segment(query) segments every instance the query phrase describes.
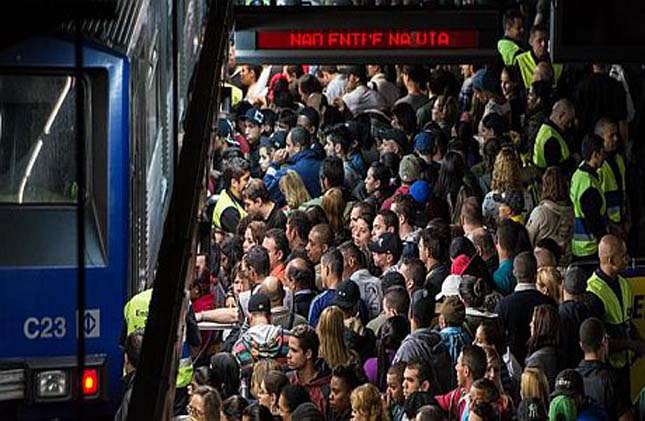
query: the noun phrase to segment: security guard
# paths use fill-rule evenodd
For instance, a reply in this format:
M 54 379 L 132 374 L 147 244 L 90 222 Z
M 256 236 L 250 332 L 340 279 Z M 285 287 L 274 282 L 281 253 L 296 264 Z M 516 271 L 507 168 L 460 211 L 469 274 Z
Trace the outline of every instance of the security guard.
M 645 350 L 645 344 L 632 322 L 632 292 L 628 281 L 619 274 L 627 267 L 628 258 L 625 242 L 613 235 L 605 235 L 600 242 L 598 253 L 600 268 L 588 279 L 587 284 L 588 301 L 594 313 L 603 321 L 610 340 L 608 361 L 617 371 L 620 390 L 616 393 L 623 393 L 629 397 L 629 368 L 637 356 L 641 356 Z
M 530 31 L 529 42 L 531 50 L 522 53 L 515 56 L 514 64 L 518 67 L 525 88 L 528 89 L 534 80 L 534 73 L 538 63 L 542 61 L 550 62 L 547 47 L 548 37 L 546 28 L 540 25 L 532 26 Z M 558 81 L 562 73 L 562 66 L 559 64 L 552 64 L 554 72 L 554 85 Z
M 600 185 L 600 181 L 597 172 L 603 163 L 603 139 L 594 134 L 590 134 L 584 137 L 581 149 L 583 161 L 573 175 L 570 188 L 570 196 L 574 209 L 574 233 L 572 241 L 572 253 L 575 260 L 595 259 L 598 249 L 598 241 L 607 233 L 606 210 L 605 200 Z
M 518 9 L 510 9 L 503 16 L 504 37 L 498 41 L 497 47 L 505 66 L 512 66 L 516 56 L 524 52 L 524 50 L 520 45 L 524 29 L 524 21 L 523 16 Z
M 572 127 L 575 116 L 575 110 L 573 105 L 568 99 L 563 99 L 556 102 L 553 107 L 549 118 L 540 126 L 534 142 L 533 157 L 533 164 L 538 168 L 544 171 L 550 166 L 558 166 L 562 168 L 566 174 L 570 174 L 573 166 L 568 145 L 564 138 L 564 133 Z
M 187 387 L 191 382 L 193 374 L 192 360 L 190 354 L 190 347 L 199 347 L 201 341 L 194 313 L 192 309 L 192 305 L 189 304 L 186 316 L 185 330 L 186 334 L 183 343 L 182 349 L 176 381 L 175 408 L 182 409 L 186 406 L 183 401 L 187 399 Z M 124 306 L 125 328 L 126 336 L 138 329 L 145 331 L 145 327 L 148 316 L 149 308 L 153 289 L 149 288 L 132 297 Z
M 213 211 L 213 217 L 212 224 L 214 228 L 222 229 L 229 233 L 235 233 L 240 220 L 247 215 L 242 200 L 242 192 L 250 178 L 250 168 L 248 162 L 242 158 L 234 158 L 224 171 L 224 177 L 225 189 L 222 191 Z
M 616 224 L 626 233 L 628 229 L 628 213 L 625 172 L 626 171 L 625 162 L 622 154 L 618 152 L 619 138 L 619 133 L 617 124 L 611 120 L 606 118 L 601 118 L 596 124 L 594 133 L 603 138 L 603 146 L 605 155 L 605 159 L 603 164 L 599 171 L 600 183 L 604 194 L 607 207 L 607 215 L 610 223 Z

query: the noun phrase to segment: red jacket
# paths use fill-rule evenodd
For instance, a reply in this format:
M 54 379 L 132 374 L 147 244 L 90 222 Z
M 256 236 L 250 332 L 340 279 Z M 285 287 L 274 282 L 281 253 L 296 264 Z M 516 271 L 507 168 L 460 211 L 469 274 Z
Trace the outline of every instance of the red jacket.
M 437 395 L 435 398 L 438 404 L 447 415 L 448 421 L 453 420 L 461 420 L 463 412 L 466 406 L 468 392 L 464 387 L 459 387 L 451 391 L 444 395 Z
M 328 411 L 328 399 L 330 391 L 330 387 L 331 373 L 327 370 L 323 369 L 319 369 L 316 377 L 306 384 L 303 384 L 299 378 L 295 370 L 288 373 L 287 374 L 290 384 L 295 385 L 299 385 L 305 387 L 309 393 L 311 400 L 321 410 L 324 419 L 327 415 Z

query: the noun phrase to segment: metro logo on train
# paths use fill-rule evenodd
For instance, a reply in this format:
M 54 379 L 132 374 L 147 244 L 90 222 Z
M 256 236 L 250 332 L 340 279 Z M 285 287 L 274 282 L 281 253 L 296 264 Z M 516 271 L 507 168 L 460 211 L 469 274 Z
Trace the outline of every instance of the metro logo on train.
M 297 30 L 263 31 L 257 32 L 257 49 L 380 49 L 441 49 L 478 48 L 478 30 L 445 30 L 435 29 L 413 30 L 391 30 Z

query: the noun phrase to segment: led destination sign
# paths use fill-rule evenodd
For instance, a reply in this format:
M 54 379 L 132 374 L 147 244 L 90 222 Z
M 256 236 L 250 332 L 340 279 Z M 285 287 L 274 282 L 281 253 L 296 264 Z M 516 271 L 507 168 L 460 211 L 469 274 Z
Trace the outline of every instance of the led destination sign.
M 390 29 L 382 30 L 294 30 L 260 31 L 256 32 L 256 48 L 260 50 L 288 50 L 292 49 L 307 50 L 376 50 L 413 49 L 420 50 L 477 48 L 479 43 L 478 30 L 472 30 L 416 29 L 412 30 Z

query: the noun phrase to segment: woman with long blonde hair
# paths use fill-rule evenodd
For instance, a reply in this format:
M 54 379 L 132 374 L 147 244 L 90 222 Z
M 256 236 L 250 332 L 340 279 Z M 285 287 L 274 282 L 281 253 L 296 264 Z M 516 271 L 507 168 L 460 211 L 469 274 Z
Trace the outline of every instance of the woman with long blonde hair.
M 563 276 L 557 268 L 553 266 L 546 266 L 538 269 L 536 281 L 536 287 L 541 293 L 550 297 L 559 305 L 562 300 L 562 292 Z
M 373 385 L 369 383 L 366 383 L 353 390 L 350 397 L 352 410 L 352 419 L 355 421 L 389 421 L 389 415 L 385 410 L 381 399 L 381 395 L 378 389 Z
M 286 174 L 280 179 L 279 184 L 280 191 L 281 191 L 285 198 L 286 204 L 284 211 L 288 213 L 299 208 L 304 203 L 312 199 L 311 198 L 300 176 L 294 170 L 288 170 Z
M 344 223 L 343 216 L 345 208 L 345 201 L 342 192 L 340 188 L 335 187 L 326 191 L 323 196 L 321 205 L 326 215 L 333 232 L 337 234 L 341 233 L 344 229 Z
M 327 308 L 322 312 L 316 328 L 316 332 L 320 341 L 319 354 L 332 369 L 336 367 L 356 360 L 356 356 L 346 345 L 343 337 L 344 327 L 344 315 L 341 309 L 335 305 Z
M 521 161 L 512 148 L 503 148 L 497 155 L 492 173 L 491 190 L 484 198 L 482 205 L 482 211 L 484 219 L 488 227 L 496 227 L 496 218 L 499 213 L 499 207 L 502 201 L 501 195 L 513 191 L 521 191 L 524 195 L 524 212 L 530 212 L 533 208 L 533 200 L 524 187 L 521 178 Z
M 526 367 L 521 376 L 521 382 L 520 393 L 521 399 L 534 398 L 540 399 L 545 407 L 546 409 L 548 407 L 549 401 L 550 390 L 547 378 L 544 372 L 540 368 L 534 367 Z

